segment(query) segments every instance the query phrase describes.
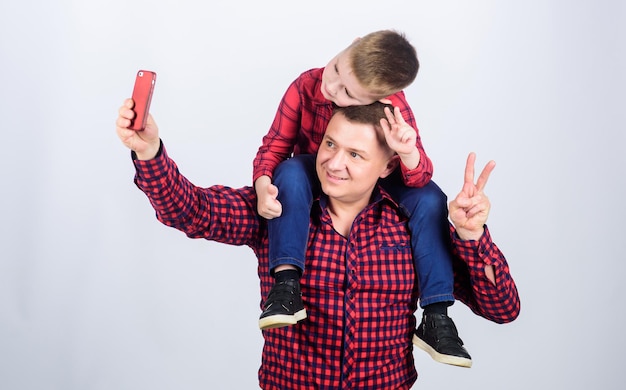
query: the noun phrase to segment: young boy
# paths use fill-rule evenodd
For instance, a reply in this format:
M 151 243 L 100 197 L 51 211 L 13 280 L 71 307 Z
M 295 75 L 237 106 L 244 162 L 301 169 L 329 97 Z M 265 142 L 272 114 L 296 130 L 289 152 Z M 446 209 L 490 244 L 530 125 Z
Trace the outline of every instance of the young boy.
M 300 277 L 306 277 L 305 261 L 311 205 L 319 190 L 313 155 L 318 149 L 334 106 L 367 105 L 379 100 L 393 104 L 393 111 L 386 109 L 387 120 L 381 118 L 387 141 L 401 161 L 400 169 L 382 182 L 384 188 L 408 215 L 411 245 L 397 250 L 412 250 L 420 291 L 420 305 L 424 310 L 421 322 L 413 337 L 413 343 L 428 352 L 436 361 L 470 368 L 472 359 L 465 349 L 451 318 L 447 316 L 447 307 L 454 303 L 454 283 L 451 256 L 448 245 L 447 197 L 432 180 L 432 164 L 423 149 L 413 114 L 402 91 L 415 80 L 419 65 L 414 47 L 398 32 L 383 29 L 359 38 L 336 56 L 323 68 L 312 69 L 301 74 L 288 88 L 280 104 L 269 133 L 265 135 L 254 162 L 253 180 L 258 199 L 258 211 L 268 222 L 270 268 L 276 282 L 264 303 L 258 326 L 263 329 L 293 325 L 307 317 L 300 291 Z M 355 150 L 351 157 L 357 159 L 368 159 Z

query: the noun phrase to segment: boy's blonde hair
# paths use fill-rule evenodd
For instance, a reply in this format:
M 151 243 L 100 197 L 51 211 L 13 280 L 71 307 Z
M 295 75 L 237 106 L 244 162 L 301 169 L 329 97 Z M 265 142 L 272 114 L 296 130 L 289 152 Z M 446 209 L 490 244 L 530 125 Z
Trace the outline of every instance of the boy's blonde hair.
M 355 76 L 359 83 L 372 94 L 379 98 L 386 97 L 404 89 L 414 81 L 419 68 L 419 63 L 415 49 L 408 41 L 403 34 L 392 30 L 381 30 L 369 34 L 357 40 L 348 47 L 348 58 Z

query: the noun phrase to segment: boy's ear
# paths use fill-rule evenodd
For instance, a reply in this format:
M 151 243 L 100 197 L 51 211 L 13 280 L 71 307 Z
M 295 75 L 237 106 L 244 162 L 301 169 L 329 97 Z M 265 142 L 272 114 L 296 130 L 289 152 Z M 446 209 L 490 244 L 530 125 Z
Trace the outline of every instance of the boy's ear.
M 388 176 L 397 168 L 400 163 L 400 157 L 396 154 L 394 154 L 388 161 L 384 171 L 381 173 L 380 178 L 384 178 Z
M 356 43 L 357 42 L 361 39 L 361 37 L 357 37 L 353 40 L 352 44 Z

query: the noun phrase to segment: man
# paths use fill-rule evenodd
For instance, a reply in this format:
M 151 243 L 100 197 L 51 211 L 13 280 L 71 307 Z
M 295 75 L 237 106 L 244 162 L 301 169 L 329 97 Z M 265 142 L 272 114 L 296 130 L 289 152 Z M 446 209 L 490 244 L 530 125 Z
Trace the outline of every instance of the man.
M 331 119 L 316 158 L 315 167 L 323 194 L 312 206 L 307 254 L 307 271 L 301 280 L 302 298 L 308 309 L 308 318 L 294 326 L 265 330 L 262 363 L 259 372 L 260 387 L 264 389 L 409 389 L 417 377 L 412 354 L 412 340 L 416 323 L 414 315 L 419 290 L 416 283 L 406 218 L 392 199 L 376 182 L 393 171 L 399 159 L 386 144 L 384 132 L 394 131 L 394 127 L 385 122 L 384 105 L 376 104 L 338 109 Z M 248 245 L 258 256 L 262 298 L 266 297 L 274 282 L 269 272 L 267 225 L 256 213 L 256 196 L 253 187 L 234 189 L 219 185 L 206 188 L 196 187 L 181 175 L 160 141 L 156 124 L 150 116 L 145 131 L 137 132 L 127 129 L 134 115 L 132 100 L 127 100 L 118 112 L 117 133 L 124 144 L 131 149 L 136 170 L 135 182 L 148 197 L 162 223 L 182 231 L 192 238 L 203 238 L 233 245 Z M 519 313 L 519 298 L 505 258 L 493 242 L 485 225 L 491 203 L 482 191 L 495 164 L 489 162 L 475 184 L 473 172 L 474 154 L 469 155 L 463 190 L 450 205 L 450 217 L 456 228 L 450 226 L 455 273 L 455 297 L 465 303 L 477 314 L 499 323 L 513 321 Z M 437 327 L 438 319 L 434 318 L 436 334 L 426 335 L 442 342 L 462 343 L 453 329 Z

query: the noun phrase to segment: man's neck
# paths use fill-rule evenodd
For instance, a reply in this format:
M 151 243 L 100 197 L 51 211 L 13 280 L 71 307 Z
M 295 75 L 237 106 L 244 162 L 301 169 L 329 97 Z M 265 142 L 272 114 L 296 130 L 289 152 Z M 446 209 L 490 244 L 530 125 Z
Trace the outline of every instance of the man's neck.
M 357 215 L 367 206 L 368 202 L 362 202 L 346 203 L 338 201 L 336 200 L 330 200 L 328 206 L 328 210 L 331 217 L 334 229 L 344 237 L 348 238 L 351 227 Z

